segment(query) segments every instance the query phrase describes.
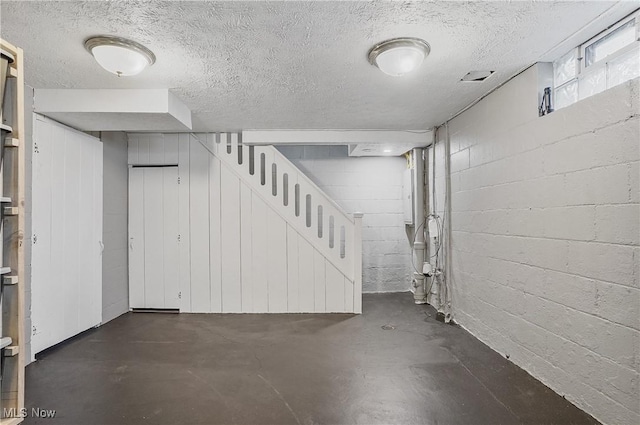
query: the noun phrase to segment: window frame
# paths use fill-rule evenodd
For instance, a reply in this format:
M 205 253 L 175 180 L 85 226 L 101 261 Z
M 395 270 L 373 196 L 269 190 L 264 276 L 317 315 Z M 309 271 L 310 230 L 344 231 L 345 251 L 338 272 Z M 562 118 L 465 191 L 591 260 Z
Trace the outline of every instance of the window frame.
M 632 50 L 640 43 L 640 10 L 637 10 L 602 32 L 578 46 L 579 50 L 577 60 L 579 61 L 578 68 L 578 76 L 598 65 L 601 66 L 609 62 L 614 58 Z M 634 41 L 622 48 L 612 53 L 588 66 L 586 66 L 586 60 L 585 60 L 587 48 L 599 41 L 634 19 L 635 19 L 635 34 Z
M 609 89 L 609 63 L 622 56 L 634 50 L 640 50 L 640 8 L 598 34 L 568 51 L 554 61 L 554 81 L 552 94 L 554 109 L 560 109 L 588 97 L 581 95 L 580 87 L 583 80 L 587 77 L 600 71 L 604 70 L 605 86 L 602 91 Z M 636 20 L 634 25 L 635 31 L 634 41 L 586 67 L 585 57 L 587 48 L 599 41 L 634 19 Z M 556 86 L 555 77 L 555 62 L 572 52 L 575 52 L 575 76 Z M 572 83 L 577 85 L 576 100 L 569 104 L 559 108 L 555 108 L 557 101 L 556 92 Z

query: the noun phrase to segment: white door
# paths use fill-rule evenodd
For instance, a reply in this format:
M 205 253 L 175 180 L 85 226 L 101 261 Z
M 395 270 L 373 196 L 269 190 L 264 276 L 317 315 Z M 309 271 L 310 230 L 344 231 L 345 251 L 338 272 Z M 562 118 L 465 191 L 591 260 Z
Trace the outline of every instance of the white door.
M 129 169 L 129 292 L 130 308 L 165 309 L 179 309 L 178 286 L 179 273 L 178 222 L 178 167 L 134 167 Z
M 101 140 L 70 128 L 34 113 L 32 176 L 32 295 L 32 355 L 99 324 L 102 319 L 102 281 L 103 153 Z

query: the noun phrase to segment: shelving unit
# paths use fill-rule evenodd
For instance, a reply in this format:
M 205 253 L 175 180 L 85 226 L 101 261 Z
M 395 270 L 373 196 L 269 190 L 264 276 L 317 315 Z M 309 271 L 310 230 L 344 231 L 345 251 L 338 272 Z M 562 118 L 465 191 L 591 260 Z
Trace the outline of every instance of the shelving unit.
M 13 61 L 9 66 L 2 110 L 2 133 L 0 163 L 0 205 L 2 209 L 0 233 L 2 241 L 0 272 L 0 296 L 1 316 L 0 325 L 1 396 L 0 425 L 15 425 L 23 421 L 19 414 L 24 406 L 24 369 L 25 365 L 24 352 L 25 335 L 24 302 L 24 246 L 25 224 L 25 150 L 23 50 L 0 39 L 0 49 L 13 57 Z

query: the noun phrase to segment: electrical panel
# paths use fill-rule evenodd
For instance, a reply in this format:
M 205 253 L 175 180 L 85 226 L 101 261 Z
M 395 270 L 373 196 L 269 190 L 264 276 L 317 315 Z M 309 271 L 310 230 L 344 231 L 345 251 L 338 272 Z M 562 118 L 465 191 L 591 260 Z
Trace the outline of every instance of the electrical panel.
M 404 221 L 406 225 L 414 225 L 414 217 L 413 182 L 414 181 L 413 176 L 414 168 L 404 170 L 403 179 L 403 189 L 402 193 L 403 199 L 403 205 Z

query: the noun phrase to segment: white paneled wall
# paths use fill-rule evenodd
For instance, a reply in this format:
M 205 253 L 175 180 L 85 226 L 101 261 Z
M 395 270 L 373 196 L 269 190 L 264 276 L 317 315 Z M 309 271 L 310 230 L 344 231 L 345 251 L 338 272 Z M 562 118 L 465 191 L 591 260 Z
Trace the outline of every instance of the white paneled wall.
M 605 424 L 640 424 L 640 187 L 639 183 L 640 139 L 640 92 L 638 78 L 540 118 L 537 113 L 537 69 L 535 65 L 450 122 L 452 237 L 452 302 L 455 319 L 474 335 Z M 444 206 L 444 140 L 436 146 L 436 186 L 439 214 Z M 442 140 L 447 131 L 440 129 Z
M 241 145 L 237 134 L 224 133 L 220 134 L 129 134 L 129 165 L 178 165 L 180 182 L 178 198 L 180 238 L 179 301 L 182 312 L 361 312 L 362 279 L 360 218 L 347 215 L 316 186 L 273 147 L 250 147 Z
M 128 224 L 127 209 L 128 196 L 127 165 L 127 137 L 125 132 L 101 132 L 101 138 L 103 145 L 103 159 L 104 163 L 103 176 L 103 241 L 104 245 L 102 274 L 103 278 L 102 299 L 103 304 L 102 323 L 108 322 L 129 310 L 128 289 L 128 252 L 127 229 Z
M 129 138 L 128 163 L 138 165 L 177 165 L 179 160 L 179 146 L 177 142 L 179 134 L 138 133 Z
M 97 139 L 37 115 L 35 121 L 33 140 L 33 207 L 32 224 L 33 228 L 32 265 L 32 352 L 36 353 L 100 323 L 102 315 L 102 220 L 103 216 L 102 143 Z
M 129 253 L 130 257 L 129 290 L 129 304 L 131 308 L 175 309 L 179 307 L 178 288 L 179 277 L 178 272 L 179 254 L 178 228 L 179 224 L 178 211 L 178 170 L 176 166 L 164 167 L 138 167 L 129 169 Z
M 221 252 L 211 248 L 210 242 L 212 238 L 211 229 L 217 223 L 218 232 L 213 235 L 214 241 L 220 241 L 219 230 L 219 217 L 213 217 L 209 214 L 216 209 L 211 207 L 217 204 L 217 213 L 219 214 L 219 202 L 220 192 L 219 187 L 210 186 L 210 175 L 220 174 L 219 161 L 210 162 L 208 152 L 201 146 L 193 142 L 187 146 L 189 153 L 189 191 L 188 195 L 189 213 L 188 217 L 179 217 L 189 221 L 190 245 L 182 245 L 180 249 L 190 249 L 189 263 L 179 265 L 190 268 L 190 285 L 180 285 L 181 291 L 189 293 L 190 306 L 183 306 L 183 311 L 198 312 L 221 312 L 220 259 Z M 211 261 L 211 255 L 214 251 L 217 257 L 216 261 Z M 218 198 L 217 202 L 212 198 Z

